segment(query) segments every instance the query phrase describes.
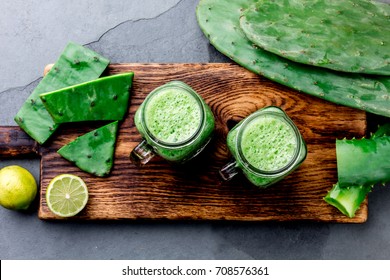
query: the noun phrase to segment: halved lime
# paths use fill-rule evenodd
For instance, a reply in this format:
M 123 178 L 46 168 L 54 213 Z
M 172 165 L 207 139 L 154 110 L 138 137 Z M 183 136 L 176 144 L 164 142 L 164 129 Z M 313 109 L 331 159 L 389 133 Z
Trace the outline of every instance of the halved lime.
M 50 210 L 55 214 L 62 217 L 70 217 L 75 215 L 79 213 L 85 206 L 88 200 L 88 190 L 86 185 L 84 181 L 79 177 L 74 175 L 68 174 L 61 174 L 63 175 L 56 176 L 50 183 L 47 189 L 46 194 L 46 198 L 47 204 Z

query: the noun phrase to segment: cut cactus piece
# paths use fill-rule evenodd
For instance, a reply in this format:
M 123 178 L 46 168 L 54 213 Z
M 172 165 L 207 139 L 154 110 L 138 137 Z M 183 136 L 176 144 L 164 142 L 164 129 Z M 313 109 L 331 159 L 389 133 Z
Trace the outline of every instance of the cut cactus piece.
M 350 218 L 354 217 L 356 212 L 360 207 L 361 203 L 363 202 L 365 198 L 372 188 L 369 186 L 353 186 L 346 188 L 340 188 L 338 183 L 333 186 L 333 187 L 324 198 L 327 203 L 337 208 L 342 213 Z
M 390 137 L 378 137 L 376 138 L 366 139 L 336 140 L 337 169 L 338 175 L 338 180 L 340 187 L 359 186 L 370 186 L 377 183 L 385 183 L 390 181 Z
M 390 117 L 390 77 L 380 76 L 371 76 L 367 77 L 357 74 L 340 73 L 322 68 L 299 64 L 283 58 L 259 48 L 246 38 L 239 25 L 239 19 L 242 11 L 258 0 L 200 0 L 197 9 L 197 17 L 200 27 L 211 43 L 217 49 L 242 66 L 255 73 L 260 74 L 274 81 L 285 85 L 294 89 L 338 104 L 360 109 L 376 114 Z
M 55 123 L 62 123 L 88 121 L 117 120 L 122 120 L 128 110 L 128 106 L 130 94 L 129 90 L 132 84 L 134 74 L 131 72 L 101 78 L 96 80 L 61 89 L 56 91 L 46 93 L 40 95 L 44 105 L 52 117 Z
M 92 131 L 77 138 L 57 151 L 61 156 L 73 163 L 82 170 L 96 176 L 103 177 L 108 175 L 113 165 L 116 140 L 118 127 L 118 120 L 109 124 Z
M 89 49 L 71 42 L 66 47 L 55 64 L 49 72 L 40 82 L 25 102 L 15 117 L 16 123 L 29 135 L 40 144 L 44 144 L 55 131 L 58 126 L 53 120 L 45 108 L 39 96 L 40 94 L 56 90 L 73 85 L 96 79 L 101 75 L 109 63 L 109 60 Z
M 241 27 L 248 39 L 263 49 L 296 62 L 323 67 L 339 71 L 383 75 L 390 75 L 390 4 L 364 0 L 308 0 L 278 1 L 260 0 L 243 12 L 240 22 Z

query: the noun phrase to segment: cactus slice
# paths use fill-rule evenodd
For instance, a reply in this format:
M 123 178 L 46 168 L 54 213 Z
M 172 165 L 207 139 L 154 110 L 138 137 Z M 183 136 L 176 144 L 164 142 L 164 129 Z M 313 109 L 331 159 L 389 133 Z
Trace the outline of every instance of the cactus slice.
M 258 0 L 200 0 L 197 9 L 197 19 L 200 27 L 210 42 L 217 49 L 242 66 L 255 73 L 260 74 L 272 80 L 302 92 L 339 104 L 367 111 L 376 114 L 390 117 L 390 77 L 382 76 L 364 76 L 357 74 L 341 73 L 326 69 L 293 62 L 261 49 L 246 38 L 239 25 L 239 19 L 242 11 Z
M 364 200 L 367 195 L 371 190 L 371 186 L 354 186 L 346 188 L 340 188 L 338 183 L 333 186 L 333 187 L 324 198 L 327 203 L 337 208 L 342 213 L 350 218 L 354 217 L 356 212 L 360 207 L 361 204 Z
M 62 157 L 72 162 L 83 171 L 101 177 L 107 176 L 109 174 L 114 162 L 114 154 L 118 125 L 118 121 L 116 121 L 85 134 L 77 138 L 57 151 Z
M 98 78 L 103 72 L 109 63 L 109 60 L 89 49 L 71 42 L 66 47 L 50 71 L 40 82 L 22 106 L 14 119 L 19 126 L 36 141 L 41 144 L 45 143 L 58 127 L 54 122 L 42 103 L 39 95 L 43 93 L 53 91 L 62 88 L 92 80 Z
M 337 208 L 341 212 L 345 215 L 351 218 L 355 216 L 356 211 L 359 209 L 361 204 L 364 200 L 367 195 L 372 189 L 374 185 L 364 185 L 350 186 L 342 188 L 339 185 L 337 182 L 324 198 L 327 203 Z M 385 124 L 380 126 L 376 132 L 372 135 L 371 139 L 376 139 L 381 137 L 385 137 L 390 135 L 390 124 Z M 361 141 L 359 140 L 353 140 L 356 141 Z
M 364 0 L 286 0 L 278 1 L 260 0 L 243 12 L 240 22 L 241 27 L 248 39 L 260 47 L 268 51 L 296 62 L 323 67 L 339 71 L 383 75 L 390 75 L 390 4 Z
M 41 100 L 56 124 L 60 123 L 103 120 L 122 120 L 128 109 L 129 97 L 130 96 L 129 89 L 131 87 L 134 74 L 130 72 L 106 77 L 69 87 L 46 93 L 40 95 Z

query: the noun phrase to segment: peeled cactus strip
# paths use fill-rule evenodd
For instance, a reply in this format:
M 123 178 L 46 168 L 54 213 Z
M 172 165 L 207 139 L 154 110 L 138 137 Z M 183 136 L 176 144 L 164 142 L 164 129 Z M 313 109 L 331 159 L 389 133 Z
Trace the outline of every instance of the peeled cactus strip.
M 98 78 L 103 72 L 109 63 L 109 60 L 89 49 L 71 42 L 66 47 L 50 71 L 40 82 L 25 102 L 17 114 L 14 119 L 19 126 L 36 141 L 41 144 L 45 143 L 58 127 L 53 120 L 42 103 L 39 95 L 43 93 L 52 91 Z
M 73 141 L 59 149 L 58 152 L 64 158 L 72 162 L 82 170 L 99 177 L 107 176 L 109 174 L 114 162 L 114 153 L 118 127 L 118 121 L 114 122 L 92 131 L 77 138 Z
M 131 72 L 106 77 L 47 93 L 40 95 L 45 107 L 52 117 L 55 123 L 79 122 L 84 121 L 121 120 L 127 112 L 130 94 L 129 89 L 131 87 L 134 74 Z
M 340 73 L 322 68 L 305 65 L 293 62 L 261 49 L 246 38 L 239 25 L 239 19 L 242 11 L 258 0 L 200 0 L 197 9 L 197 17 L 200 27 L 211 43 L 218 50 L 242 66 L 255 73 L 260 74 L 270 79 L 299 91 L 339 104 L 367 111 L 376 114 L 390 117 L 390 78 L 383 76 L 364 76 L 357 74 Z

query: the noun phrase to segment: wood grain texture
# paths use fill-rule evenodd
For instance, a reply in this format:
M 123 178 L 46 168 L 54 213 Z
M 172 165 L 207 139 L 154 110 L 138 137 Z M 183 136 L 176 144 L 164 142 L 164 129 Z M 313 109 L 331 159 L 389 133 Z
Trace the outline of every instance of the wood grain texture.
M 21 129 L 19 127 L 9 126 L 0 127 L 0 158 L 28 157 L 29 156 L 37 156 L 39 152 L 39 144 L 35 141 Z
M 82 177 L 88 185 L 90 198 L 86 208 L 73 219 L 105 220 L 136 219 L 181 220 L 185 219 L 198 220 L 275 221 L 294 221 L 305 220 L 329 222 L 362 223 L 367 220 L 367 199 L 354 219 L 347 218 L 323 201 L 323 197 L 337 180 L 336 169 L 335 138 L 363 137 L 366 132 L 366 116 L 364 112 L 333 104 L 292 90 L 254 74 L 237 65 L 225 64 L 117 64 L 109 66 L 108 75 L 131 71 L 135 72 L 128 117 L 120 124 L 113 171 L 108 178 L 98 178 L 83 172 L 59 156 L 56 152 L 60 147 L 79 136 L 101 125 L 92 123 L 61 127 L 56 133 L 50 145 L 41 148 L 42 160 L 39 218 L 44 219 L 58 219 L 47 207 L 45 197 L 46 189 L 51 179 L 62 173 L 71 173 Z M 173 166 L 157 156 L 143 168 L 138 168 L 129 161 L 129 153 L 141 139 L 134 125 L 133 117 L 135 112 L 148 93 L 157 87 L 172 80 L 180 80 L 186 82 L 198 92 L 210 106 L 216 118 L 216 132 L 213 140 L 205 151 L 196 159 L 185 166 Z M 298 170 L 279 183 L 265 190 L 260 190 L 249 184 L 243 176 L 237 176 L 229 183 L 221 182 L 218 177 L 218 170 L 230 159 L 225 141 L 229 129 L 239 121 L 258 109 L 270 105 L 281 106 L 297 125 L 308 145 L 308 155 L 306 160 Z

